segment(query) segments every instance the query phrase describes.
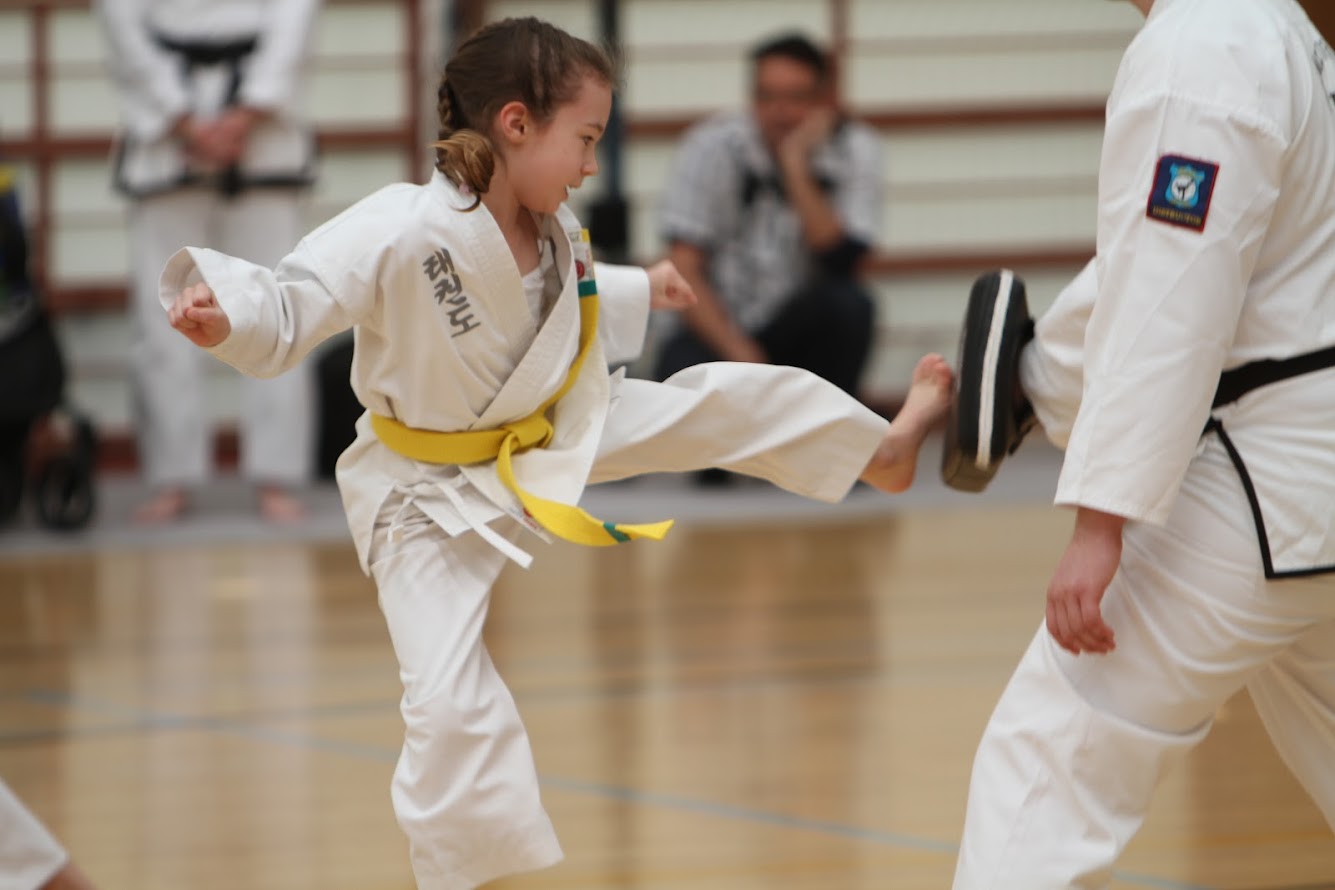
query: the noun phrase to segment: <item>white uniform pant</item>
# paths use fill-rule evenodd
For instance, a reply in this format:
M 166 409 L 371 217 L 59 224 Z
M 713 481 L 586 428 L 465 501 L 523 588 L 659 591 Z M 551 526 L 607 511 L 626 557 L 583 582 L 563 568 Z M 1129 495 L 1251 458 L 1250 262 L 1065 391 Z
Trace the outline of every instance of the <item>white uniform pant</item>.
M 273 266 L 294 247 L 303 232 L 300 191 L 293 189 L 252 189 L 230 200 L 207 188 L 190 188 L 133 201 L 130 212 L 134 313 L 137 333 L 132 364 L 141 461 L 150 484 L 196 486 L 208 477 L 211 463 L 212 436 L 206 378 L 212 359 L 169 326 L 159 300 L 159 277 L 169 257 L 183 246 L 210 247 L 262 265 Z M 302 366 L 272 380 L 241 379 L 240 474 L 252 481 L 291 484 L 308 480 L 313 459 L 312 395 L 309 371 Z
M 529 741 L 516 707 L 481 638 L 492 585 L 509 558 L 473 532 L 449 538 L 402 492 L 395 492 L 380 509 L 370 550 L 370 568 L 400 666 L 405 741 L 393 778 L 391 796 L 397 819 L 407 836 L 418 890 L 469 890 L 503 876 L 546 867 L 563 855 L 542 804 Z M 673 384 L 629 380 L 607 426 L 609 450 L 599 456 L 593 476 L 605 478 L 715 466 L 763 475 L 804 496 L 839 497 L 858 479 L 888 424 L 836 388 L 806 372 L 760 364 L 684 371 Z M 519 526 L 508 518 L 497 521 L 495 529 L 512 538 Z M 671 417 L 670 427 L 651 419 Z
M 1266 581 L 1260 561 L 1256 530 L 1240 480 L 1216 437 L 1205 438 L 1165 528 L 1133 523 L 1125 527 L 1122 560 L 1101 607 L 1117 638 L 1112 654 L 1073 656 L 1060 648 L 1042 625 L 997 704 L 975 756 L 955 890 L 1057 890 L 1105 887 L 1124 848 L 1141 825 L 1162 775 L 1207 734 L 1218 707 L 1245 686 L 1281 756 L 1335 826 L 1335 604 L 1335 576 Z M 1068 290 L 1057 303 L 1022 358 L 1022 382 L 1040 417 L 1061 435 L 1073 421 L 1080 390 L 1069 378 L 1092 296 Z
M 62 847 L 13 793 L 4 782 L 0 780 L 0 890 L 38 890 L 66 865 L 68 856 Z

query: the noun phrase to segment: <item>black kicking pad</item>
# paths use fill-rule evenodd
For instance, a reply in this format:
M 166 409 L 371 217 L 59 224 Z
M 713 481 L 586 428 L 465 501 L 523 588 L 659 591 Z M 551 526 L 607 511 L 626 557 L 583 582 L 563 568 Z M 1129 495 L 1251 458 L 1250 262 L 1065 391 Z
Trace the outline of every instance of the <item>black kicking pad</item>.
M 1018 367 L 1021 348 L 1033 337 L 1034 322 L 1029 313 L 1023 279 L 1006 269 L 983 274 L 974 283 L 968 301 L 957 358 L 955 394 L 946 428 L 941 475 L 945 484 L 958 490 L 977 493 L 985 489 L 1006 455 L 1012 453 L 1035 423 L 1032 408 L 1019 394 Z

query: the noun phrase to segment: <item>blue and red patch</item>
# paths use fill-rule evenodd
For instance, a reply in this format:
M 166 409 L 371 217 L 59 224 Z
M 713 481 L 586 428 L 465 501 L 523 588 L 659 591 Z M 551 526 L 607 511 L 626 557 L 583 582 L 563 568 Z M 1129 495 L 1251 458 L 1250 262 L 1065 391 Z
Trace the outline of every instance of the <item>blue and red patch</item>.
M 1217 164 L 1175 155 L 1165 155 L 1159 160 L 1147 206 L 1147 216 L 1161 222 L 1199 231 L 1204 229 L 1219 168 Z

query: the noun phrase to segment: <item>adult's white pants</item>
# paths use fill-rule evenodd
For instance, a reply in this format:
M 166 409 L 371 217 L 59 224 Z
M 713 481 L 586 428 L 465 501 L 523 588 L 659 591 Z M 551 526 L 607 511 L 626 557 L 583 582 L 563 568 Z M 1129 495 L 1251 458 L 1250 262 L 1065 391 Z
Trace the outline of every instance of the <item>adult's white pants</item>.
M 1106 887 L 1118 858 L 1141 825 L 1162 776 L 1208 733 L 1217 709 L 1232 695 L 1246 687 L 1280 755 L 1335 827 L 1335 577 L 1329 575 L 1273 581 L 1265 580 L 1252 515 L 1239 479 L 1217 437 L 1208 436 L 1191 465 L 1170 518 L 1163 528 L 1133 522 L 1125 528 L 1122 560 L 1101 607 L 1117 638 L 1112 654 L 1074 656 L 1059 647 L 1042 625 L 1003 693 L 976 752 L 954 890 L 1058 890 Z M 1040 322 L 1036 339 L 1022 356 L 1021 381 L 1048 433 L 1060 443 L 1069 430 L 1080 402 L 1079 353 L 1093 290 L 1072 286 Z
M 169 257 L 183 246 L 211 247 L 261 265 L 274 266 L 293 248 L 303 233 L 299 189 L 252 189 L 230 199 L 208 188 L 188 188 L 133 201 L 130 212 L 135 337 L 132 368 L 140 454 L 146 478 L 153 485 L 197 486 L 209 476 L 212 452 L 211 399 L 205 385 L 214 360 L 169 326 L 159 299 L 159 277 Z M 308 371 L 303 366 L 271 380 L 241 378 L 240 433 L 240 471 L 243 478 L 262 483 L 296 484 L 308 479 L 313 461 L 312 388 Z

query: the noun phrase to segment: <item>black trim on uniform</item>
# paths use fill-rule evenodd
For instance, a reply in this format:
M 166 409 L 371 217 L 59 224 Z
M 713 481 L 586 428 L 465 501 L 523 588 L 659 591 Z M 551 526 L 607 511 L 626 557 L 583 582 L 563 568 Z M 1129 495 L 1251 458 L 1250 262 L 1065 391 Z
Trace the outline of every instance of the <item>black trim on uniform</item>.
M 219 187 L 219 179 L 215 176 L 187 173 L 151 186 L 134 187 L 125 182 L 122 169 L 123 143 L 118 149 L 113 186 L 121 193 L 136 199 L 152 197 L 189 187 Z M 223 192 L 230 195 L 252 189 L 308 189 L 316 179 L 308 166 L 307 170 L 297 174 L 266 176 L 243 176 L 237 180 L 238 192 Z
M 1250 505 L 1257 534 L 1265 577 L 1270 580 L 1305 577 L 1335 572 L 1335 564 L 1302 569 L 1278 571 L 1274 567 L 1263 515 L 1256 490 L 1240 454 L 1225 430 L 1221 421 L 1213 417 L 1207 422 L 1203 435 L 1213 432 L 1218 436 L 1237 472 Z
M 1258 388 L 1309 373 L 1335 367 L 1335 345 L 1286 359 L 1275 360 L 1271 359 L 1254 361 L 1222 373 L 1212 404 L 1212 409 L 1229 404 Z M 1218 419 L 1211 417 L 1206 425 L 1203 435 L 1213 432 L 1217 434 L 1238 474 L 1252 510 L 1266 578 L 1270 580 L 1318 575 L 1335 572 L 1335 564 L 1296 570 L 1277 571 L 1274 567 L 1268 538 L 1258 496 L 1241 455 Z

